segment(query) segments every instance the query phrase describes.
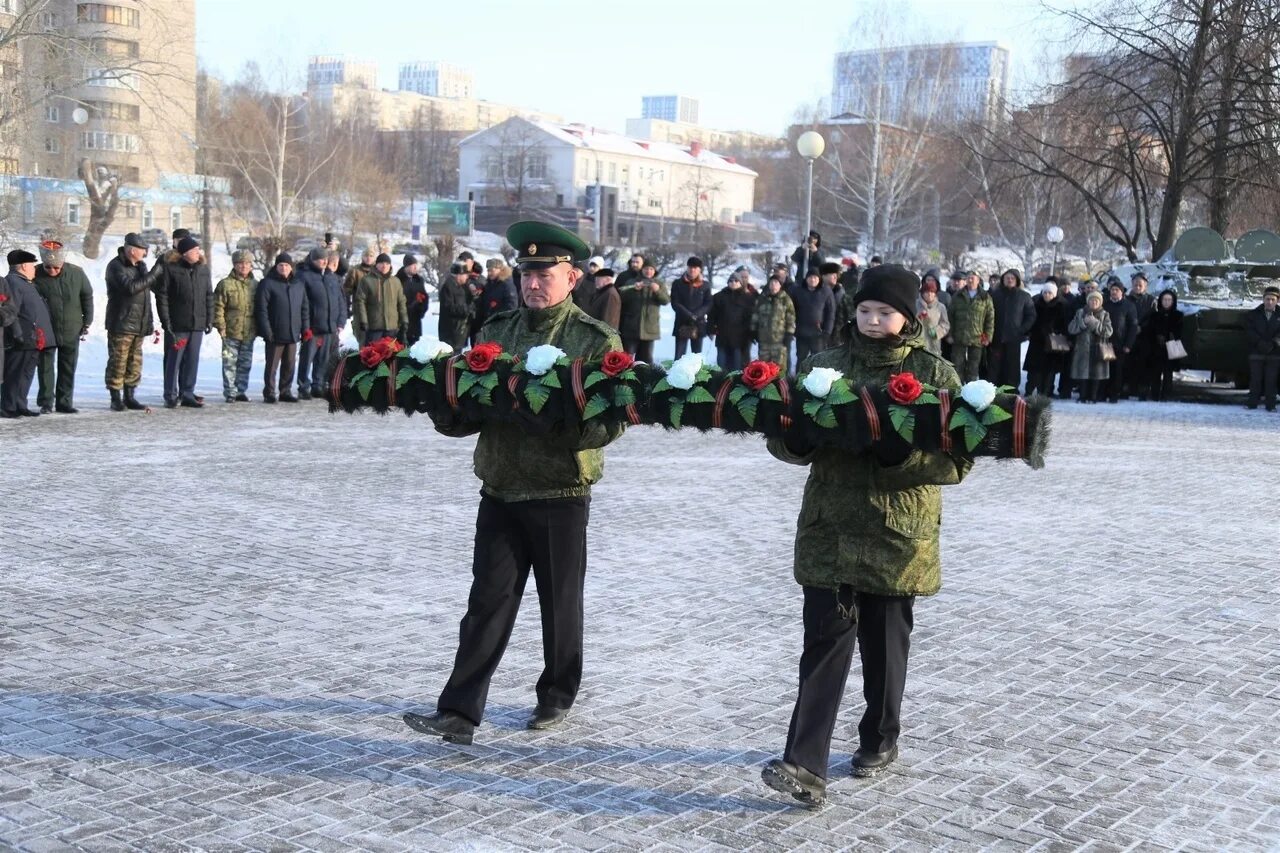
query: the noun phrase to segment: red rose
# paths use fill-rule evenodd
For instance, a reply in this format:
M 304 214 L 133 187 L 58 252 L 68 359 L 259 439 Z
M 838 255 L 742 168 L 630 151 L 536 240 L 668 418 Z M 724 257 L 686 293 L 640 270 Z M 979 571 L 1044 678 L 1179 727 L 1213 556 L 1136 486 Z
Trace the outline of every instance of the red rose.
M 469 368 L 475 372 L 484 372 L 490 369 L 498 356 L 502 354 L 502 348 L 500 344 L 493 342 L 487 342 L 475 346 L 465 356 Z
M 749 388 L 755 391 L 762 390 L 776 379 L 780 371 L 779 365 L 772 362 L 754 360 L 747 365 L 742 373 L 743 383 Z
M 426 293 L 418 293 L 415 297 L 416 302 L 420 304 L 425 302 L 427 298 Z
M 633 366 L 635 362 L 634 356 L 622 351 L 610 351 L 604 355 L 601 365 L 601 371 L 610 378 L 616 377 Z
M 896 403 L 905 405 L 914 402 L 923 392 L 923 387 L 913 374 L 909 372 L 904 372 L 891 377 L 887 389 L 889 397 Z
M 384 357 L 376 344 L 369 344 L 362 348 L 359 353 L 360 360 L 365 367 L 371 369 L 380 364 Z

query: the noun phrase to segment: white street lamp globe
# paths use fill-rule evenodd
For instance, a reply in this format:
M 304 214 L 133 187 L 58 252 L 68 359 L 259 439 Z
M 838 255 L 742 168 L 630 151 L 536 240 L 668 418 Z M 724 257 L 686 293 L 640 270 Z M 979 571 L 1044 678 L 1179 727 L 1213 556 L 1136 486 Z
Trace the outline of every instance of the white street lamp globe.
M 82 125 L 86 123 L 88 119 L 88 111 L 81 107 L 77 107 L 71 112 L 73 122 L 78 125 Z
M 1052 244 L 1057 244 L 1063 241 L 1065 235 L 1063 229 L 1058 226 L 1051 226 L 1046 233 L 1047 240 Z
M 823 138 L 818 132 L 811 130 L 800 135 L 796 144 L 798 153 L 804 158 L 812 160 L 821 156 L 825 149 L 825 142 Z

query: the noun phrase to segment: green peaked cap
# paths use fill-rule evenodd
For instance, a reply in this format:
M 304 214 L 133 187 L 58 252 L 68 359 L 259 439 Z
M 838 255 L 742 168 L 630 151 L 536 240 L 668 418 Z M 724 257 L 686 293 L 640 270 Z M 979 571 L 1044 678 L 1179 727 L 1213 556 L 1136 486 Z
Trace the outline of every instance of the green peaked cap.
M 582 262 L 591 256 L 590 247 L 574 233 L 558 225 L 536 221 L 520 221 L 512 224 L 506 231 L 506 241 L 517 251 L 517 265 L 527 268 L 549 267 L 562 262 Z

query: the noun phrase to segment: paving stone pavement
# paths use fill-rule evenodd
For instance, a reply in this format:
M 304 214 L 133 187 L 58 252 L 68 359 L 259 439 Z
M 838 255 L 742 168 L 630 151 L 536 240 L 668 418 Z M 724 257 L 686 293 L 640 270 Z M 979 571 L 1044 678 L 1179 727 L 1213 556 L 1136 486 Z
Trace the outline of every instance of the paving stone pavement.
M 593 504 L 587 594 L 587 672 L 581 697 L 565 728 L 541 734 L 522 729 L 541 662 L 536 600 L 530 590 L 474 747 L 456 747 L 411 732 L 398 719 L 404 709 L 430 709 L 450 667 L 466 596 L 477 485 L 470 472 L 471 440 L 443 439 L 418 418 L 326 415 L 318 403 L 296 406 L 237 405 L 120 416 L 102 412 L 0 424 L 0 849 L 91 850 L 807 849 L 1280 849 L 1280 636 L 1276 450 L 1280 419 L 1230 408 L 1183 405 L 1060 406 L 1048 469 L 985 461 L 945 498 L 943 593 L 918 604 L 900 763 L 875 781 L 846 775 L 860 710 L 856 672 L 836 736 L 830 805 L 815 814 L 795 809 L 759 783 L 759 766 L 780 752 L 794 694 L 800 635 L 801 592 L 791 579 L 791 541 L 805 471 L 773 461 L 756 440 L 635 428 L 613 447 Z

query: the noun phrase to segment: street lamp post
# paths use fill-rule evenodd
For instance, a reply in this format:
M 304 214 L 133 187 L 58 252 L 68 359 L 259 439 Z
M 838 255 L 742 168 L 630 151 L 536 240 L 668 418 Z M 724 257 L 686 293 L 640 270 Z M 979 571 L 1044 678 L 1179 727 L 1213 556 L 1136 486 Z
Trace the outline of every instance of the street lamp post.
M 1051 265 L 1051 276 L 1056 276 L 1056 266 L 1058 258 L 1059 245 L 1063 240 L 1065 236 L 1063 229 L 1056 225 L 1050 227 L 1046 233 L 1046 238 L 1053 246 L 1053 259 Z
M 812 228 L 812 194 L 814 161 L 824 153 L 825 141 L 818 132 L 811 130 L 800 135 L 796 144 L 798 153 L 806 160 L 807 170 L 805 205 L 805 218 L 801 241 L 804 251 L 803 268 L 797 271 L 797 278 L 802 281 L 809 267 L 809 234 Z

